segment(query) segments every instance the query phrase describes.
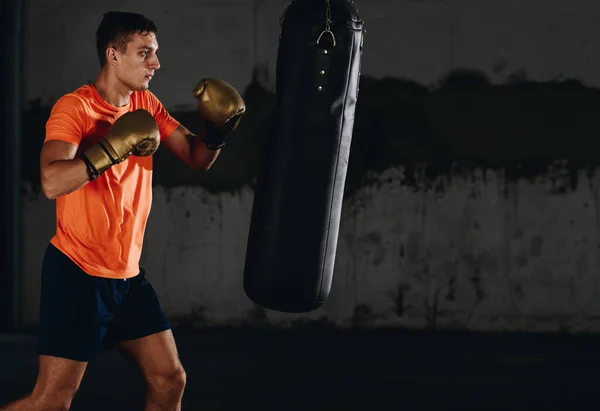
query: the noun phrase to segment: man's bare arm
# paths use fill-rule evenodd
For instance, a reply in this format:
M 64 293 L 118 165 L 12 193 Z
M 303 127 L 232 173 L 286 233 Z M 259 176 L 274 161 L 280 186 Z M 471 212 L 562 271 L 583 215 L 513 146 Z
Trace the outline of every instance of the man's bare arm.
M 88 171 L 85 162 L 80 158 L 75 158 L 77 151 L 77 147 L 72 144 L 56 140 L 50 140 L 43 144 L 40 157 L 41 186 L 44 194 L 48 199 L 53 200 L 62 195 L 70 193 L 85 185 L 90 181 Z
M 220 150 L 209 150 L 206 145 L 202 140 L 201 136 L 195 135 L 182 125 L 179 125 L 162 144 L 164 145 L 180 159 L 185 164 L 191 168 L 197 170 L 208 170 L 213 164 L 219 156 Z

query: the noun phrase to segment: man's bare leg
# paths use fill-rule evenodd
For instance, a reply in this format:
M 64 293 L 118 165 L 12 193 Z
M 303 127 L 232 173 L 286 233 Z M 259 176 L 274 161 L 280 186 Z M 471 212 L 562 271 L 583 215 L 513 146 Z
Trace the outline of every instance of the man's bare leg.
M 145 411 L 180 411 L 182 399 L 186 383 L 186 374 L 179 359 L 175 342 L 171 330 L 168 330 L 135 340 L 126 341 L 120 344 L 120 348 L 133 360 L 143 375 L 148 387 Z
M 41 355 L 39 358 L 39 368 L 37 380 L 33 391 L 24 397 L 8 404 L 1 408 L 0 411 L 64 411 L 69 410 L 72 401 L 75 395 L 78 390 L 87 366 L 87 362 L 81 362 L 73 360 Z

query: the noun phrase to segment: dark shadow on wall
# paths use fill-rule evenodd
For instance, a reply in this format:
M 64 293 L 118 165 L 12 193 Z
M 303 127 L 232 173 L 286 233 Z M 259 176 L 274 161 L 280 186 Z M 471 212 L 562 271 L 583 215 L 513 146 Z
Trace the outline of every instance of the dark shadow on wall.
M 524 178 L 531 179 L 547 174 L 555 160 L 567 160 L 566 172 L 570 174 L 572 187 L 577 184 L 577 170 L 594 168 L 600 161 L 594 146 L 600 133 L 600 91 L 573 80 L 540 83 L 528 80 L 522 76 L 513 77 L 508 84 L 492 85 L 485 75 L 475 72 L 462 71 L 449 74 L 433 89 L 405 80 L 362 77 L 346 186 L 348 196 L 358 188 L 371 183 L 370 176 L 393 166 L 406 166 L 404 185 L 416 185 L 417 174 L 424 173 L 425 181 L 432 181 L 439 175 L 465 175 L 475 168 L 504 170 L 510 179 Z M 183 166 L 164 148 L 155 155 L 155 184 L 163 186 L 197 185 L 214 192 L 235 191 L 246 185 L 253 186 L 262 151 L 262 146 L 275 104 L 275 95 L 254 82 L 243 91 L 248 110 L 236 134 L 232 136 L 218 161 L 209 172 L 192 172 Z M 50 109 L 34 101 L 24 115 L 23 179 L 39 185 L 39 150 Z M 172 114 L 194 132 L 199 126 L 199 115 L 194 111 L 177 111 Z

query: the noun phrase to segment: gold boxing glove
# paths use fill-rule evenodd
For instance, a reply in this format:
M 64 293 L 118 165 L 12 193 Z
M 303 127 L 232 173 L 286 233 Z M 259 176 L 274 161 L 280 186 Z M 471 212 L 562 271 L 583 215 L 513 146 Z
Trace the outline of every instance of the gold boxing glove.
M 139 109 L 133 112 L 129 112 L 124 114 L 115 121 L 107 135 L 82 154 L 82 158 L 87 165 L 90 175 L 91 180 L 95 179 L 113 165 L 123 162 L 132 154 L 136 156 L 148 156 L 153 154 L 158 148 L 160 144 L 160 133 L 157 125 L 151 114 L 147 110 Z
M 245 104 L 242 98 L 235 88 L 224 81 L 211 78 L 205 78 L 200 80 L 194 89 L 193 94 L 197 101 L 198 108 L 202 116 L 206 121 L 206 133 L 203 140 L 209 149 L 220 149 L 224 144 L 225 137 L 230 133 L 236 129 L 242 116 L 246 110 Z

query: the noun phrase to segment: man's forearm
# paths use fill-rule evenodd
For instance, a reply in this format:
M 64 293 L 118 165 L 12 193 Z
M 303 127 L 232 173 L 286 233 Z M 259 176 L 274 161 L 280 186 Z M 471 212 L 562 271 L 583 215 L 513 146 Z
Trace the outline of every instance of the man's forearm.
M 70 193 L 85 185 L 90 181 L 87 167 L 84 161 L 80 158 L 76 158 L 71 160 L 61 160 L 55 161 L 43 168 L 41 175 L 41 184 L 44 195 L 49 199 L 53 200 L 62 195 Z
M 209 149 L 203 141 L 202 137 L 197 135 L 193 135 L 191 142 L 192 148 L 191 153 L 191 157 L 194 164 L 197 168 L 207 170 L 209 169 L 219 156 L 221 149 L 213 150 Z

